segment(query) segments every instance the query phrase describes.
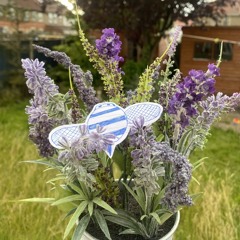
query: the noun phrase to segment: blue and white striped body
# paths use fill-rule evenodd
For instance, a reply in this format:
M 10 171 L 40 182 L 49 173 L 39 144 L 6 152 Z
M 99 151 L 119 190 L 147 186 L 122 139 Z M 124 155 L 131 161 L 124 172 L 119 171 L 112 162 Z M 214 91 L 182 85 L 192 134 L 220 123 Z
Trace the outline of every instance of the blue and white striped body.
M 115 136 L 114 143 L 113 145 L 109 145 L 107 150 L 106 151 L 109 157 L 112 157 L 114 150 L 116 145 L 120 143 L 125 139 L 128 134 L 129 131 L 128 118 L 124 110 L 119 106 L 114 103 L 108 102 L 103 102 L 105 103 L 100 103 L 96 105 L 95 105 L 93 109 L 86 120 L 86 123 L 89 133 L 96 131 L 97 126 L 103 127 L 104 129 L 103 135 L 104 134 L 112 134 Z

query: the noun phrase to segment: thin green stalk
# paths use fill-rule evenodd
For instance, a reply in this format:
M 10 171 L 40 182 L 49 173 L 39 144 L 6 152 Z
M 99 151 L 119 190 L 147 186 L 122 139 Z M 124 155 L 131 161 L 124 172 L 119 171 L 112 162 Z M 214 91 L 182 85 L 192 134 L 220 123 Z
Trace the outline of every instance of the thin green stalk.
M 217 67 L 219 67 L 222 61 L 222 57 L 223 47 L 223 42 L 222 40 L 220 47 L 219 59 L 218 59 L 217 63 Z
M 79 19 L 78 11 L 78 7 L 76 1 L 74 1 L 75 8 L 77 21 L 79 31 L 80 29 L 81 31 L 80 17 Z
M 71 71 L 69 66 L 69 79 L 70 89 L 73 90 L 73 85 L 71 75 Z

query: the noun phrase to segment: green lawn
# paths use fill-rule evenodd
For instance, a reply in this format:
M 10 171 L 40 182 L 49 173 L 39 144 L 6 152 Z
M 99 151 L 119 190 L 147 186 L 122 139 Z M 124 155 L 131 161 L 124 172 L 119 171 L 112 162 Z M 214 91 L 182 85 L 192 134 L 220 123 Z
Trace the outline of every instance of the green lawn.
M 11 200 L 34 197 L 49 197 L 51 186 L 44 183 L 49 179 L 49 172 L 43 172 L 44 168 L 34 165 L 21 163 L 22 160 L 28 160 L 37 158 L 37 153 L 34 146 L 28 139 L 28 133 L 27 118 L 24 112 L 25 104 L 19 104 L 0 108 L 0 179 L 1 183 L 0 194 L 2 200 L 0 204 L 0 240 L 61 240 L 67 223 L 63 218 L 64 215 L 59 209 L 42 204 L 8 202 Z M 197 201 L 195 206 L 188 209 L 184 209 L 181 213 L 181 222 L 175 237 L 176 240 L 228 240 L 240 239 L 240 194 L 240 136 L 237 132 L 215 128 L 212 135 L 209 139 L 208 146 L 204 151 L 199 151 L 192 157 L 191 162 L 203 156 L 208 156 L 203 167 L 202 167 L 193 175 L 200 181 L 201 185 L 194 183 L 192 185 L 192 192 L 204 192 L 202 196 Z
M 218 128 L 214 128 L 204 151 L 197 151 L 191 159 L 193 161 L 202 157 L 208 156 L 203 166 L 194 173 L 194 175 L 200 183 L 200 185 L 193 182 L 191 188 L 192 192 L 203 192 L 202 196 L 197 200 L 195 206 L 185 209 L 181 212 L 182 218 L 175 239 L 178 240 L 224 240 L 228 239 L 235 240 L 240 239 L 240 194 L 239 196 L 240 188 L 240 174 L 240 137 L 239 133 L 229 130 L 223 130 Z

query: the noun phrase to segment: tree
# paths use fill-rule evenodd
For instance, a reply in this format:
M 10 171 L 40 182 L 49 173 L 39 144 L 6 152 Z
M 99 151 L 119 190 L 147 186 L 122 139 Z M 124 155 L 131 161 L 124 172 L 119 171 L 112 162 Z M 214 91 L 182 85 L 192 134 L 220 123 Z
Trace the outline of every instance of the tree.
M 166 31 L 172 26 L 174 21 L 179 20 L 186 23 L 191 20 L 201 23 L 202 17 L 210 17 L 216 21 L 224 15 L 224 11 L 223 7 L 227 5 L 234 5 L 237 0 L 183 0 L 181 1 L 173 0 L 109 0 L 78 0 L 78 3 L 85 13 L 83 16 L 84 20 L 86 21 L 90 28 L 99 29 L 109 27 L 113 27 L 118 31 L 124 32 L 125 35 L 128 39 L 136 47 L 150 51 L 150 53 L 159 41 L 162 36 L 164 36 Z

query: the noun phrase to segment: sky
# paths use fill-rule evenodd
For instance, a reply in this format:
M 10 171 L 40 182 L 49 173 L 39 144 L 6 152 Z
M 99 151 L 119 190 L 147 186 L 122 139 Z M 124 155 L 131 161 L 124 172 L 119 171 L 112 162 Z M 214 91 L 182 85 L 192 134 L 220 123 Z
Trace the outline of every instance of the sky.
M 74 7 L 73 3 L 71 3 L 67 0 L 57 0 L 60 2 L 65 6 L 69 9 L 68 10 L 72 11 Z

